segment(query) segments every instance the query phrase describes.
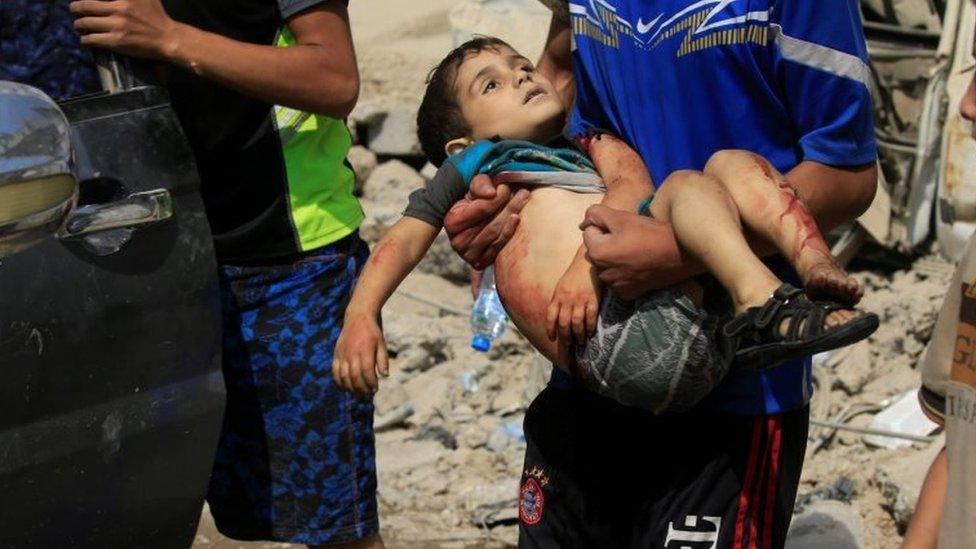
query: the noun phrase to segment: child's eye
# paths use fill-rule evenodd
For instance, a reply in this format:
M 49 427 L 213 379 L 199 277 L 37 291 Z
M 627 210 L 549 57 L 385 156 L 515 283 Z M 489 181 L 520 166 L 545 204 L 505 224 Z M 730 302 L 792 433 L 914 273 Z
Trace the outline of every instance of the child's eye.
M 493 80 L 488 82 L 487 83 L 484 88 L 483 93 L 486 93 L 498 87 L 498 82 Z

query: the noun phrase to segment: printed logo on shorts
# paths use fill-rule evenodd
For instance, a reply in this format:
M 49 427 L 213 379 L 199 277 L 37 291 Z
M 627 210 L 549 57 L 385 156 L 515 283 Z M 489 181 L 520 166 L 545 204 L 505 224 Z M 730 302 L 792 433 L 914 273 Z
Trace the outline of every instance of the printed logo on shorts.
M 674 523 L 669 521 L 667 536 L 663 546 L 670 547 L 672 542 L 679 542 L 676 547 L 692 547 L 691 543 L 696 547 L 715 549 L 717 545 L 721 526 L 721 517 L 688 515 L 685 519 L 683 526 L 688 529 L 678 529 L 674 527 Z M 699 517 L 706 525 L 699 524 Z M 705 526 L 704 531 L 701 526 Z
M 524 480 L 520 489 L 518 502 L 519 516 L 522 523 L 529 526 L 537 524 L 543 517 L 545 498 L 542 488 L 549 482 L 542 469 L 534 467 L 531 469 L 526 469 L 524 476 Z

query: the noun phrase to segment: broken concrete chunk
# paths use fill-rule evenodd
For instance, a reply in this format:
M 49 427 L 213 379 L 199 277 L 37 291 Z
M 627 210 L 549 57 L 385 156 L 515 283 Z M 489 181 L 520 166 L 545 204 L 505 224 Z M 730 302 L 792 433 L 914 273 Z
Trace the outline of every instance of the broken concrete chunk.
M 366 200 L 361 200 L 361 204 L 365 215 L 365 217 L 359 228 L 360 236 L 369 244 L 375 244 L 395 222 L 401 218 L 403 209 L 389 206 Z
M 938 439 L 920 451 L 907 448 L 892 454 L 881 462 L 876 468 L 870 481 L 880 492 L 884 500 L 882 506 L 892 517 L 900 533 L 903 533 L 913 512 L 923 480 L 929 467 L 937 454 L 944 446 L 944 438 L 941 434 Z
M 374 152 L 379 155 L 407 157 L 415 157 L 423 155 L 417 134 L 416 118 L 417 114 L 415 109 L 404 107 L 395 107 L 383 111 L 373 112 L 360 122 L 359 127 L 363 143 Z M 365 126 L 365 132 L 361 131 Z
M 802 513 L 809 507 L 815 503 L 828 500 L 837 501 L 848 504 L 852 501 L 858 491 L 856 481 L 850 477 L 845 475 L 840 475 L 833 484 L 819 488 L 801 495 L 797 498 L 794 508 L 794 513 Z
M 384 414 L 377 413 L 374 420 L 374 431 L 378 433 L 394 429 L 405 426 L 407 420 L 414 412 L 412 403 L 407 402 L 391 410 Z
M 469 0 L 458 3 L 451 11 L 449 16 L 454 46 L 459 45 L 477 35 L 495 36 L 504 40 L 530 59 L 538 59 L 542 51 L 551 17 L 551 12 L 537 0 Z
M 347 158 L 355 174 L 356 182 L 354 190 L 355 194 L 362 195 L 364 185 L 374 170 L 377 166 L 377 158 L 376 154 L 364 147 L 357 145 L 350 148 L 347 154 Z
M 433 163 L 427 162 L 422 168 L 419 173 L 428 181 L 432 179 L 436 174 L 439 169 L 432 164 Z
M 786 549 L 860 549 L 863 545 L 862 525 L 860 517 L 850 505 L 836 501 L 821 501 L 813 504 L 803 513 L 793 518 L 785 544 Z
M 881 493 L 884 499 L 883 508 L 890 514 L 898 529 L 899 533 L 904 533 L 913 512 L 915 502 L 917 498 L 917 492 L 913 497 L 904 490 L 902 486 L 895 482 L 891 478 L 885 471 L 877 469 L 872 481 Z
M 419 173 L 408 165 L 398 160 L 394 159 L 381 164 L 374 169 L 364 184 L 363 195 L 365 199 L 396 207 L 401 211 L 407 206 L 407 199 L 412 191 L 424 187 L 425 181 Z
M 496 392 L 494 397 L 491 402 L 490 411 L 493 413 L 506 416 L 524 409 L 525 405 L 523 398 L 523 388 L 515 384 L 510 383 L 504 385 Z
M 451 247 L 449 238 L 445 232 L 441 231 L 437 236 L 424 258 L 418 266 L 418 270 L 430 274 L 436 275 L 456 283 L 467 283 L 470 279 L 470 268 Z
M 870 381 L 873 371 L 871 348 L 867 339 L 856 344 L 834 351 L 827 360 L 827 364 L 833 368 L 835 376 L 834 386 L 841 389 L 850 396 L 860 393 L 864 386 Z

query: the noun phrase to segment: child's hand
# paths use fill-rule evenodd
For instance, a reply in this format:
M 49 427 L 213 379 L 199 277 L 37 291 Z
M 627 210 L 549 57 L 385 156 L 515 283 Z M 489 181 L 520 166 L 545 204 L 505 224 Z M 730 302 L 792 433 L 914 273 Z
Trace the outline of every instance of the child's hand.
M 366 314 L 346 314 L 344 326 L 335 347 L 332 368 L 333 379 L 340 387 L 364 396 L 374 394 L 378 389 L 377 371 L 383 377 L 389 376 L 389 363 L 388 354 L 382 331 L 374 316 Z
M 557 335 L 565 341 L 569 341 L 571 336 L 575 336 L 580 342 L 595 333 L 599 308 L 599 284 L 589 262 L 576 260 L 567 270 L 557 284 L 547 314 L 547 333 L 550 340 L 556 340 Z

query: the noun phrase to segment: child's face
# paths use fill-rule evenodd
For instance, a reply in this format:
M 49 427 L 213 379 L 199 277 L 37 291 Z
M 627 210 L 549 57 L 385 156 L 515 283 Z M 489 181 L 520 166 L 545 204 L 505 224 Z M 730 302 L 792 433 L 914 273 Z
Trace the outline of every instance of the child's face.
M 565 120 L 565 109 L 551 82 L 535 70 L 531 62 L 510 48 L 500 46 L 496 48 L 487 48 L 464 60 L 459 67 L 455 87 L 461 112 L 472 131 L 471 139 L 476 140 L 499 136 L 505 139 L 519 139 L 542 143 L 559 135 Z

